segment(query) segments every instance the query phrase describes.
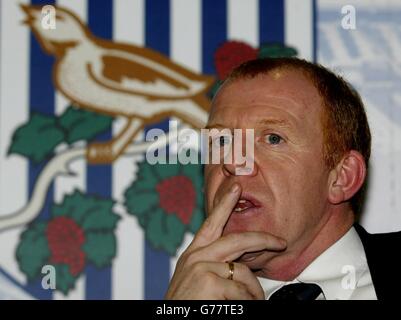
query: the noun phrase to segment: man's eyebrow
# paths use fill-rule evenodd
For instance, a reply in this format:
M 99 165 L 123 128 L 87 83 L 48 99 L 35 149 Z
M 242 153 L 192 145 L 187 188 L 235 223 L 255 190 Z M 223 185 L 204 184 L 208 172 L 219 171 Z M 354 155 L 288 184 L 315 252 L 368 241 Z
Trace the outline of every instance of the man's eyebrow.
M 291 122 L 287 120 L 283 119 L 275 119 L 271 118 L 273 119 L 263 119 L 259 121 L 256 123 L 256 127 L 274 125 L 287 128 L 292 128 L 293 126 Z M 212 123 L 205 126 L 205 129 L 230 129 L 228 127 L 218 123 Z
M 225 128 L 229 129 L 231 128 L 226 128 L 228 127 L 221 124 L 215 123 L 216 124 L 211 123 L 213 124 L 209 124 L 205 126 L 205 129 L 217 129 L 217 128 L 221 129 L 225 129 Z
M 292 128 L 293 126 L 293 125 L 290 121 L 282 119 L 262 119 L 256 124 L 259 126 L 277 125 L 281 127 Z

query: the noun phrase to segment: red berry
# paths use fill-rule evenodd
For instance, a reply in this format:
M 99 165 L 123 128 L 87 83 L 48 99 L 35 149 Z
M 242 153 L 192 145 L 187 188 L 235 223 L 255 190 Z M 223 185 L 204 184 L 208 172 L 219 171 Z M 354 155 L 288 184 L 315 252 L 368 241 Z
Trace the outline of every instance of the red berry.
M 53 263 L 68 264 L 70 273 L 75 276 L 79 274 L 83 269 L 85 265 L 85 254 L 82 250 L 82 246 L 85 241 L 85 235 L 83 229 L 72 219 L 65 216 L 61 216 L 50 221 L 47 227 L 46 232 L 49 248 L 51 253 L 50 262 Z
M 243 42 L 235 41 L 226 42 L 216 50 L 214 57 L 215 65 L 218 76 L 220 80 L 224 80 L 234 68 L 247 61 L 252 60 L 257 58 L 258 54 L 258 50 Z
M 167 214 L 175 213 L 178 217 L 184 224 L 188 224 L 191 220 L 192 214 L 196 204 L 196 195 L 195 188 L 191 180 L 186 176 L 180 175 L 182 176 L 176 176 L 163 180 L 155 187 L 159 194 L 159 199 L 160 205 Z

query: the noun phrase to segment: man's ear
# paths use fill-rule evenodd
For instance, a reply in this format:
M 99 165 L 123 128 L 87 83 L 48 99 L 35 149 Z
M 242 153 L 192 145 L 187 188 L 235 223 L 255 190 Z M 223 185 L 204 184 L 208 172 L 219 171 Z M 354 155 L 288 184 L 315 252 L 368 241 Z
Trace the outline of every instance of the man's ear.
M 348 200 L 355 194 L 356 194 L 363 184 L 366 176 L 366 165 L 363 157 L 359 152 L 352 150 L 347 152 L 335 168 L 330 172 L 329 179 L 328 199 L 331 204 L 338 204 Z

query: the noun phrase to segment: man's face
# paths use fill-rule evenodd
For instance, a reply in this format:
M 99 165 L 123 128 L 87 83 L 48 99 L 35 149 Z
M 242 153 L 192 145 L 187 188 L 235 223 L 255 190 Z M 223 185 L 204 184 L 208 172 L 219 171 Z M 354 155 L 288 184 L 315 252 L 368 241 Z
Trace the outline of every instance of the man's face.
M 323 136 L 321 120 L 322 100 L 312 83 L 300 71 L 288 70 L 277 70 L 268 75 L 259 76 L 255 78 L 238 80 L 226 85 L 221 89 L 213 102 L 208 127 L 223 129 L 254 129 L 254 168 L 250 175 L 236 175 L 236 164 L 206 164 L 205 174 L 207 209 L 208 213 L 212 212 L 214 199 L 219 198 L 235 181 L 242 187 L 241 202 L 231 215 L 224 229 L 224 234 L 248 231 L 264 231 L 284 238 L 287 242 L 287 252 L 301 250 L 309 244 L 327 218 L 327 208 L 328 172 L 323 159 Z M 248 255 L 243 259 L 250 261 L 253 257 Z

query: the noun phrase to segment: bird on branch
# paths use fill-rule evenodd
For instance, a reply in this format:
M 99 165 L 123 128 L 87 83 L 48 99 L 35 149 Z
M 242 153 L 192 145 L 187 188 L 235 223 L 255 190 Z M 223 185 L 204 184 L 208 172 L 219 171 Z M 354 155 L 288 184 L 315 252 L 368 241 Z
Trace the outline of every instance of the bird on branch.
M 215 81 L 214 77 L 196 73 L 172 61 L 165 56 L 151 49 L 99 38 L 94 35 L 76 14 L 64 8 L 56 7 L 55 28 L 43 28 L 42 23 L 42 6 L 28 5 L 20 5 L 26 15 L 25 23 L 30 27 L 41 47 L 46 53 L 54 56 L 53 79 L 55 87 L 77 107 L 112 116 L 126 118 L 126 123 L 122 130 L 109 141 L 92 143 L 88 146 L 87 153 L 88 162 L 94 164 L 110 163 L 116 159 L 139 133 L 148 125 L 155 124 L 167 117 L 176 117 L 196 128 L 202 128 L 206 122 L 210 102 L 206 94 Z

